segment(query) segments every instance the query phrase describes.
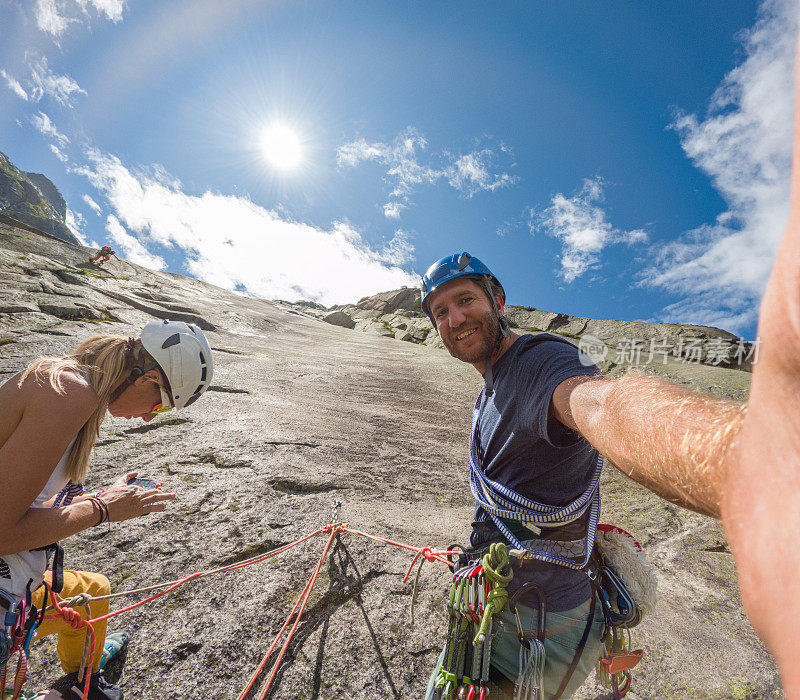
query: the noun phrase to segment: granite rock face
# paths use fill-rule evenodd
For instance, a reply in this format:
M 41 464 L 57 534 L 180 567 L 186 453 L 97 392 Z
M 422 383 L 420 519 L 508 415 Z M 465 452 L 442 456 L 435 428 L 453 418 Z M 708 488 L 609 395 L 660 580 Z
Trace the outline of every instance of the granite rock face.
M 48 178 L 41 174 L 20 171 L 5 154 L 0 153 L 0 214 L 34 227 L 69 243 L 78 244 L 78 240 L 65 224 L 66 204 L 58 189 Z
M 339 515 L 355 529 L 415 545 L 439 548 L 467 540 L 474 509 L 465 471 L 470 410 L 482 381 L 473 368 L 419 342 L 431 343 L 429 322 L 413 309 L 387 306 L 343 309 L 356 324 L 351 331 L 316 319 L 330 310 L 245 297 L 184 276 L 152 271 L 114 258 L 101 267 L 88 262 L 91 250 L 0 222 L 0 381 L 11 377 L 38 355 L 61 355 L 94 334 L 136 335 L 151 318 L 184 318 L 204 326 L 213 349 L 216 375 L 208 392 L 190 408 L 145 422 L 108 417 L 101 430 L 87 487 L 95 490 L 129 470 L 154 478 L 179 495 L 163 513 L 85 531 L 64 541 L 67 568 L 104 572 L 118 593 L 264 554 L 329 524 L 334 499 L 344 503 Z M 634 533 L 658 571 L 661 599 L 656 611 L 634 631 L 634 646 L 646 650 L 627 698 L 688 698 L 781 697 L 778 669 L 747 621 L 738 596 L 733 558 L 719 523 L 669 505 L 607 465 L 602 481 L 603 519 Z M 304 698 L 420 698 L 449 626 L 445 598 L 450 576 L 443 565 L 424 563 L 411 624 L 412 585 L 401 582 L 413 554 L 352 535 L 336 539 L 269 696 L 281 700 Z M 133 637 L 123 682 L 127 698 L 147 699 L 237 698 L 283 623 L 321 555 L 325 536 L 318 536 L 282 556 L 245 568 L 196 580 L 155 601 L 111 620 L 110 631 L 128 630 Z M 674 357 L 660 371 L 706 391 L 746 393 L 749 372 L 681 361 Z M 52 637 L 32 645 L 30 690 L 38 689 L 61 674 Z M 591 677 L 575 696 L 584 700 L 610 697 Z M 138 599 L 112 600 L 112 610 Z

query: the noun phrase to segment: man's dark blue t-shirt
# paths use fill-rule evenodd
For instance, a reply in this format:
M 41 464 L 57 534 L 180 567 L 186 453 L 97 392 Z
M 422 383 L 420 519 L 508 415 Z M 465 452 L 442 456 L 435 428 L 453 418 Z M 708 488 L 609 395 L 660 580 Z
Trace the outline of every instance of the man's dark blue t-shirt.
M 494 392 L 491 397 L 484 396 L 479 418 L 476 444 L 480 465 L 488 477 L 537 502 L 555 506 L 566 506 L 585 491 L 593 475 L 598 454 L 584 438 L 558 421 L 550 412 L 552 393 L 560 383 L 572 376 L 598 374 L 596 367 L 581 362 L 578 348 L 556 336 L 541 334 L 536 336 L 526 335 L 519 337 L 493 366 Z M 514 576 L 516 585 L 531 580 L 537 582 L 546 594 L 548 610 L 563 611 L 578 606 L 590 596 L 590 585 L 585 572 L 542 562 L 526 563 L 525 571 Z M 488 541 L 501 541 L 502 537 L 485 511 L 477 506 L 472 539 L 473 547 Z M 516 523 L 512 530 L 521 539 L 533 539 L 535 534 L 519 531 Z M 548 529 L 543 529 L 541 537 L 547 537 Z

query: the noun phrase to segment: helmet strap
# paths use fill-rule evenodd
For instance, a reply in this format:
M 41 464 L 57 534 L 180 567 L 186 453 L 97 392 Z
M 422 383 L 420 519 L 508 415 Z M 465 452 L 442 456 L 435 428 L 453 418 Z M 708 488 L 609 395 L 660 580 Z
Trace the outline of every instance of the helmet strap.
M 116 401 L 138 378 L 151 369 L 158 367 L 158 363 L 151 363 L 143 367 L 134 367 L 128 376 L 112 393 L 109 397 L 108 402 L 109 405 Z
M 485 386 L 485 395 L 488 397 L 493 395 L 493 374 L 492 367 L 493 361 L 498 353 L 504 339 L 509 336 L 510 330 L 508 322 L 504 315 L 500 315 L 492 290 L 491 281 L 487 278 L 485 281 L 485 287 L 494 311 L 499 323 L 499 331 L 494 348 L 487 359 L 487 366 L 484 374 Z

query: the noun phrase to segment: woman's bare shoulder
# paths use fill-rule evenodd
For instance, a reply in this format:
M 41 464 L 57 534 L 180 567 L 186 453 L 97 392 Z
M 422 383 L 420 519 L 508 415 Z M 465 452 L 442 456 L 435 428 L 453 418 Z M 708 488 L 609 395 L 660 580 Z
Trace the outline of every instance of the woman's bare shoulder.
M 29 374 L 21 383 L 20 388 L 28 401 L 38 404 L 52 402 L 58 406 L 68 403 L 72 409 L 80 411 L 83 407 L 92 409 L 97 406 L 99 400 L 97 394 L 84 375 L 77 371 L 68 371 L 61 372 L 59 384 L 61 388 L 56 388 L 51 382 L 47 372 Z

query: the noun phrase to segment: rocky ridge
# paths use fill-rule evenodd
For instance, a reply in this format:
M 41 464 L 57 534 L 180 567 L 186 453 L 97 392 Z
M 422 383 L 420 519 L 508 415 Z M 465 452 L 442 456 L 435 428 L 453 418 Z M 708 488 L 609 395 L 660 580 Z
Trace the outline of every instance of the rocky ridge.
M 506 304 L 505 313 L 511 327 L 518 333 L 548 333 L 560 336 L 584 349 L 602 370 L 612 376 L 634 368 L 654 372 L 725 397 L 743 400 L 748 389 L 751 361 L 757 351 L 753 344 L 727 331 L 710 326 L 592 319 L 539 310 L 532 307 Z M 420 294 L 417 288 L 403 288 L 363 298 L 358 303 L 327 308 L 315 303 L 277 301 L 279 305 L 341 327 L 409 342 L 436 349 L 444 347 L 429 318 L 420 311 Z
M 37 228 L 69 243 L 78 244 L 78 240 L 66 225 L 66 203 L 57 187 L 43 174 L 20 171 L 4 153 L 0 152 L 0 214 Z
M 241 560 L 293 541 L 330 521 L 333 499 L 343 501 L 342 517 L 357 529 L 421 546 L 443 547 L 466 539 L 473 510 L 465 472 L 470 408 L 481 382 L 472 368 L 429 346 L 323 323 L 314 316 L 331 310 L 244 297 L 196 280 L 114 260 L 102 266 L 87 262 L 93 252 L 20 226 L 0 223 L 0 381 L 10 377 L 38 355 L 61 355 L 93 333 L 136 334 L 146 320 L 169 317 L 194 321 L 207 330 L 217 366 L 210 392 L 187 410 L 146 423 L 109 418 L 102 426 L 88 486 L 94 489 L 130 469 L 160 480 L 179 496 L 165 513 L 85 531 L 65 541 L 68 567 L 104 571 L 117 592 Z M 738 596 L 733 559 L 719 523 L 667 504 L 607 466 L 602 480 L 603 521 L 615 523 L 636 534 L 658 572 L 661 600 L 654 614 L 633 632 L 635 643 L 646 651 L 628 698 L 774 698 L 782 695 L 776 666 L 744 616 Z M 409 618 L 411 586 L 400 581 L 410 561 L 409 552 L 342 535 L 328 558 L 270 697 L 279 698 L 420 698 L 448 626 L 444 600 L 449 578 L 443 566 L 424 564 L 412 623 Z M 316 539 L 273 561 L 192 582 L 159 600 L 112 620 L 110 630 L 126 629 L 134 636 L 123 682 L 128 698 L 236 698 L 287 616 L 325 544 Z M 715 392 L 746 392 L 748 372 L 680 361 L 673 365 L 653 367 Z M 31 689 L 59 675 L 53 639 L 33 645 Z M 590 677 L 576 697 L 600 700 L 610 696 Z M 419 321 L 373 299 L 365 314 L 383 311 Z

